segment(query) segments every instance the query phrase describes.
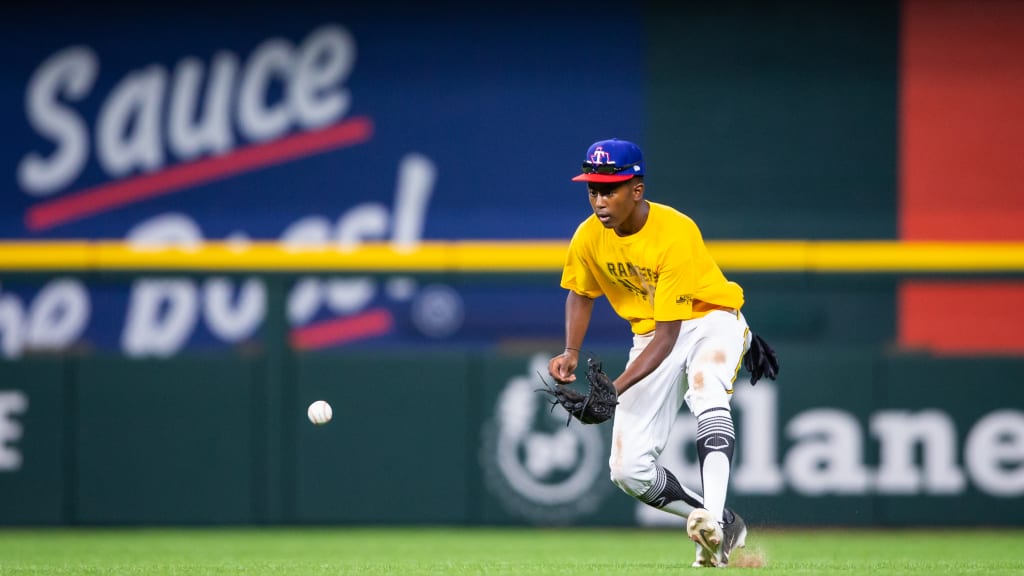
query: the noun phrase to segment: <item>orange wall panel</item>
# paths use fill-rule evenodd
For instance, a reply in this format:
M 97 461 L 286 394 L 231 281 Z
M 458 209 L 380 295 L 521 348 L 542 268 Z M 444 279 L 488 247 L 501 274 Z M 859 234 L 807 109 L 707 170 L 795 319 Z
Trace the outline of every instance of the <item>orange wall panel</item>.
M 909 0 L 904 3 L 901 62 L 900 229 L 903 240 L 1024 240 L 1024 2 L 1009 0 Z
M 899 290 L 899 305 L 902 312 L 898 328 L 899 341 L 903 347 L 924 349 L 941 354 L 1019 354 L 1024 352 L 1024 281 L 976 281 L 954 282 L 904 281 Z
M 900 237 L 905 240 L 1016 241 L 1024 240 L 1024 2 L 1009 0 L 906 0 L 903 5 L 900 102 Z M 901 347 L 922 348 L 941 354 L 1024 354 L 1024 281 L 951 282 L 915 280 L 903 282 L 899 290 L 898 338 Z

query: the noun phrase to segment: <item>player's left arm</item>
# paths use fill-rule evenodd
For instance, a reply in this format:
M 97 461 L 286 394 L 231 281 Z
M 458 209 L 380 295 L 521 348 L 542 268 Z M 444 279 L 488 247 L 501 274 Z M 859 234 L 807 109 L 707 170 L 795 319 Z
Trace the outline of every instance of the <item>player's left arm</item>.
M 681 320 L 656 322 L 654 337 L 648 345 L 641 353 L 613 383 L 619 396 L 620 396 L 635 384 L 655 370 L 668 356 L 672 350 L 679 335 L 681 327 Z
M 566 345 L 563 352 L 549 360 L 549 374 L 560 384 L 566 384 L 577 380 L 574 371 L 578 364 L 579 355 L 590 321 L 594 305 L 594 299 L 569 289 L 565 306 L 566 322 Z

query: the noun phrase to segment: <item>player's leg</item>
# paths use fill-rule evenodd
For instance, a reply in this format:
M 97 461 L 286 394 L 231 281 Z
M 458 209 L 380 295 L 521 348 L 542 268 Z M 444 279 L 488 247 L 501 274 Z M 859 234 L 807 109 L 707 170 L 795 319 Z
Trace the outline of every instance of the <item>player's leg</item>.
M 681 381 L 685 349 L 674 352 L 653 372 L 620 397 L 613 424 L 611 453 L 609 461 L 612 481 L 626 493 L 651 506 L 685 518 L 695 509 L 703 506 L 703 499 L 699 492 L 683 485 L 671 471 L 661 466 L 657 461 L 667 442 L 672 427 L 683 401 Z M 629 360 L 634 360 L 650 341 L 651 336 L 636 336 Z
M 685 399 L 691 411 L 697 418 L 697 434 L 696 445 L 703 483 L 704 506 L 690 514 L 687 525 L 688 533 L 704 550 L 703 561 L 698 553 L 699 565 L 716 565 L 725 563 L 733 546 L 742 546 L 746 528 L 725 506 L 735 444 L 735 435 L 730 405 L 733 384 L 748 343 L 749 331 L 742 315 L 722 312 L 713 312 L 698 321 L 701 335 L 691 352 L 687 364 L 688 386 Z M 723 551 L 724 534 L 723 525 L 728 525 L 736 534 L 731 533 Z M 740 535 L 737 526 L 743 527 Z

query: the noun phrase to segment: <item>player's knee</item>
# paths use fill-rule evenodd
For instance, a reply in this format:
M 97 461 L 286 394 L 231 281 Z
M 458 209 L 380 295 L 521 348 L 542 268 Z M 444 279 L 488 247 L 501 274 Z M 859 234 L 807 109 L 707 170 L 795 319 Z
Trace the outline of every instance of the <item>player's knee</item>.
M 684 398 L 692 414 L 699 414 L 711 408 L 728 408 L 731 400 L 732 380 L 722 367 L 711 362 L 695 362 L 688 372 L 688 388 Z
M 647 493 L 657 476 L 654 459 L 648 456 L 642 457 L 624 458 L 612 463 L 610 470 L 610 476 L 613 483 L 626 493 L 634 497 Z

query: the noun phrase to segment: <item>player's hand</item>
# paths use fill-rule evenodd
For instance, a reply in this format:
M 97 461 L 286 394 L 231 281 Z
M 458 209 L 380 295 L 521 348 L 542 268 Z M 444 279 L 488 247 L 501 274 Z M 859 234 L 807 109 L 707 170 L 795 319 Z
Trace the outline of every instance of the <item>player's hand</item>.
M 574 372 L 578 364 L 578 353 L 567 350 L 561 354 L 552 358 L 549 362 L 549 374 L 560 384 L 567 384 L 575 381 L 576 379 Z

